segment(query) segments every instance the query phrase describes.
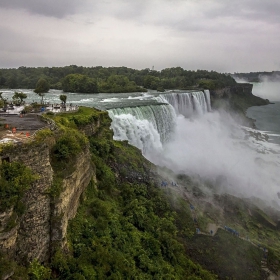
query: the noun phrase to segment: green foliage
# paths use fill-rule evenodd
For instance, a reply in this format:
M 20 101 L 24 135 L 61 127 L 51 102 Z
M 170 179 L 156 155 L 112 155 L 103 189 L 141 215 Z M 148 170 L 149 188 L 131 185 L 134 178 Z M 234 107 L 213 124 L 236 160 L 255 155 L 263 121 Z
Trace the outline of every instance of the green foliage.
M 127 76 L 121 75 L 110 75 L 107 79 L 99 83 L 99 90 L 100 92 L 111 93 L 131 92 L 140 92 L 147 91 L 142 88 L 136 85 L 135 81 L 130 81 Z
M 14 96 L 13 94 L 12 98 L 16 105 L 21 105 L 23 103 L 23 99 L 26 99 L 27 97 L 27 95 L 22 92 L 14 92 Z
M 42 142 L 43 141 L 47 139 L 45 138 L 51 137 L 53 136 L 53 132 L 48 128 L 44 128 L 46 129 L 42 129 L 36 132 L 35 136 L 35 140 L 38 142 Z
M 45 267 L 39 263 L 37 259 L 34 259 L 31 263 L 29 267 L 29 268 L 28 272 L 31 280 L 43 280 L 50 279 L 51 275 L 51 271 L 50 269 Z
M 53 117 L 49 116 L 50 117 L 58 124 L 60 124 L 67 127 L 71 127 L 75 128 L 84 127 L 84 126 L 89 124 L 93 124 L 98 120 L 108 115 L 108 113 L 103 111 L 99 111 L 96 109 L 85 107 L 79 107 L 79 108 L 78 112 L 63 114 L 57 114 Z
M 40 79 L 39 79 L 36 85 L 36 89 L 35 87 L 34 92 L 41 96 L 45 93 L 49 91 L 49 84 L 47 80 L 42 78 Z
M 95 136 L 91 136 L 89 140 L 92 156 L 92 161 L 96 168 L 97 190 L 90 184 L 85 195 L 86 199 L 81 205 L 75 218 L 71 220 L 68 229 L 68 243 L 72 254 L 66 254 L 59 251 L 53 256 L 51 264 L 53 272 L 57 279 L 189 279 L 214 279 L 213 275 L 192 262 L 186 255 L 184 246 L 179 242 L 178 230 L 176 224 L 176 214 L 172 210 L 163 193 L 157 187 L 150 183 L 129 183 L 123 175 L 116 176 L 118 166 L 130 165 L 127 171 L 144 177 L 145 169 L 143 165 L 147 163 L 138 150 L 126 143 L 116 142 L 110 138 L 106 138 L 108 127 L 106 127 Z
M 17 209 L 22 211 L 22 206 L 20 201 L 24 194 L 26 190 L 30 188 L 31 184 L 39 177 L 36 175 L 34 175 L 30 169 L 24 165 L 18 162 L 13 162 L 9 163 L 4 161 L 0 166 L 0 211 L 2 212 L 8 209 L 13 206 L 16 206 L 15 210 Z
M 76 156 L 79 152 L 81 152 L 87 143 L 88 142 L 86 137 L 81 133 L 76 130 L 72 129 L 68 129 L 58 138 L 54 147 L 53 148 L 53 153 L 54 155 L 59 161 L 68 160 L 72 157 Z
M 52 184 L 48 192 L 49 193 L 51 197 L 55 198 L 59 197 L 59 196 L 63 189 L 63 180 L 60 178 L 56 176 L 54 176 Z
M 258 248 L 247 242 L 225 231 L 220 229 L 214 237 L 203 235 L 196 235 L 191 239 L 187 243 L 191 257 L 208 269 L 218 274 L 221 279 L 226 279 L 227 276 L 231 279 L 263 279 L 260 268 L 260 264 L 264 253 Z
M 41 100 L 42 105 L 43 103 L 43 98 L 46 92 L 47 93 L 49 91 L 50 87 L 49 83 L 46 79 L 42 78 L 40 78 L 37 83 L 36 86 L 36 88 L 34 90 L 35 93 L 39 95 L 42 99 Z
M 4 279 L 4 276 L 8 275 L 15 270 L 16 266 L 16 263 L 10 260 L 6 254 L 3 254 L 0 250 L 0 278 L 3 279 Z
M 204 89 L 214 90 L 216 88 L 216 84 L 215 81 L 211 80 L 203 80 L 199 81 L 199 87 L 200 87 Z
M 59 96 L 61 97 L 59 97 L 61 101 L 65 104 L 67 99 L 67 95 L 63 94 L 61 95 Z
M 114 142 L 106 139 L 101 139 L 99 140 L 93 137 L 90 138 L 90 142 L 91 152 L 96 155 L 97 155 L 103 159 L 105 159 L 106 160 L 112 152 L 114 148 Z
M 7 98 L 5 98 L 2 96 L 3 92 L 0 92 L 0 106 L 2 107 L 6 107 L 7 103 Z
M 71 65 L 63 67 L 41 67 L 37 68 L 31 67 L 20 67 L 17 69 L 1 69 L 0 82 L 0 88 L 35 88 L 38 80 L 42 77 L 50 82 L 51 88 L 62 89 L 66 91 L 90 93 L 103 92 L 132 92 L 136 91 L 143 92 L 146 88 L 155 89 L 176 89 L 197 88 L 200 81 L 204 79 L 214 81 L 215 88 L 219 88 L 236 84 L 235 81 L 229 74 L 223 74 L 212 71 L 201 70 L 193 71 L 185 70 L 180 67 L 167 68 L 160 71 L 151 70 L 147 68 L 146 69 L 138 70 L 125 67 L 110 67 L 106 68 L 101 66 L 93 67 L 86 67 Z
M 69 92 L 88 93 L 98 93 L 98 90 L 96 81 L 92 78 L 88 77 L 87 75 L 77 74 L 68 74 L 64 79 L 62 84 L 62 88 L 64 92 Z

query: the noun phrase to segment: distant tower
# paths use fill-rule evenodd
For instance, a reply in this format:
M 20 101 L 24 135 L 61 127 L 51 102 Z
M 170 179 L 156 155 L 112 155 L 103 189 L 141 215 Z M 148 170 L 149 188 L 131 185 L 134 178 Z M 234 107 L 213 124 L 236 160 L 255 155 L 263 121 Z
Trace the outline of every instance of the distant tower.
M 152 70 L 154 71 L 154 66 L 152 66 Z

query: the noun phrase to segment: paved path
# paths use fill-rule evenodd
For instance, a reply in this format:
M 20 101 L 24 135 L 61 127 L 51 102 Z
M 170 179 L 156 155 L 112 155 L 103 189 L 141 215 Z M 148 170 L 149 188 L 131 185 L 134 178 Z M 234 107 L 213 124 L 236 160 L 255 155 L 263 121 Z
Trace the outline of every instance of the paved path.
M 42 121 L 38 115 L 36 114 L 27 114 L 23 117 L 20 117 L 20 115 L 2 114 L 0 114 L 0 142 L 6 142 L 10 140 L 11 141 L 21 141 L 25 139 L 26 137 L 26 133 L 31 135 L 36 131 L 46 126 L 47 126 L 46 122 Z M 13 133 L 13 128 L 15 128 L 15 133 Z

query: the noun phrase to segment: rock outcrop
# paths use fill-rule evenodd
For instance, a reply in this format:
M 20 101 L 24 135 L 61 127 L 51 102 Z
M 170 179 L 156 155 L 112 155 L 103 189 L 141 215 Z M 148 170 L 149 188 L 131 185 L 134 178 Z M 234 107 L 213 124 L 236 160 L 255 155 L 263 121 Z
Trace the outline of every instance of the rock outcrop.
M 51 215 L 51 239 L 52 249 L 57 246 L 61 247 L 65 245 L 66 241 L 65 239 L 68 223 L 69 220 L 75 217 L 76 212 L 79 205 L 79 200 L 89 183 L 91 179 L 95 180 L 95 174 L 93 166 L 91 162 L 89 147 L 77 157 L 75 167 L 74 165 L 74 170 L 70 175 L 63 179 L 63 189 L 58 198 L 55 198 L 52 204 Z
M 62 190 L 57 198 L 53 198 L 50 194 L 50 190 L 55 176 L 51 163 L 51 151 L 52 145 L 45 143 L 37 143 L 32 141 L 28 143 L 14 144 L 12 148 L 2 150 L 0 153 L 0 160 L 12 162 L 16 161 L 22 163 L 31 169 L 39 177 L 26 192 L 22 200 L 25 210 L 22 216 L 18 217 L 13 209 L 9 209 L 4 213 L 0 213 L 0 249 L 14 259 L 23 264 L 31 261 L 36 258 L 41 262 L 49 260 L 51 251 L 54 246 L 63 246 L 65 243 L 65 237 L 69 219 L 75 216 L 79 203 L 80 198 L 90 181 L 95 179 L 95 172 L 93 164 L 91 162 L 89 145 L 76 157 L 73 165 L 72 172 L 62 179 Z M 8 223 L 13 222 L 11 227 Z
M 236 85 L 219 89 L 213 90 L 210 91 L 211 103 L 213 109 L 222 109 L 227 111 L 231 113 L 235 117 L 237 117 L 238 122 L 240 122 L 244 125 L 254 127 L 254 121 L 246 117 L 246 111 L 249 107 L 254 106 L 260 106 L 269 104 L 269 100 L 265 100 L 252 94 L 253 85 L 248 83 L 237 83 Z
M 238 83 L 236 85 L 219 89 L 209 91 L 211 92 L 211 98 L 215 99 L 218 98 L 229 98 L 234 94 L 246 96 L 246 95 L 248 96 L 252 95 L 252 93 L 253 85 L 249 83 Z
M 26 208 L 24 214 L 20 218 L 14 217 L 16 220 L 16 226 L 9 230 L 10 234 L 9 238 L 0 240 L 0 246 L 7 250 L 9 254 L 22 261 L 25 262 L 35 258 L 42 260 L 47 260 L 50 243 L 50 198 L 47 192 L 52 182 L 53 171 L 50 164 L 49 151 L 49 147 L 43 143 L 40 145 L 15 145 L 13 149 L 7 152 L 1 154 L 1 158 L 11 162 L 16 161 L 21 162 L 32 169 L 33 172 L 39 175 L 39 178 L 24 195 L 23 202 Z M 15 215 L 13 212 L 11 215 Z

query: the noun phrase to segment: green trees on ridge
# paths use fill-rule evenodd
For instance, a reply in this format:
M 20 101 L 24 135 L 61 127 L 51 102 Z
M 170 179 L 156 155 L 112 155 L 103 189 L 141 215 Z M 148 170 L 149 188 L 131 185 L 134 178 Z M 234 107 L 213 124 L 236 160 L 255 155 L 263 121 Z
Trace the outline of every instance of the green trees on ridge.
M 160 71 L 151 70 L 147 68 L 142 70 L 138 70 L 125 67 L 110 67 L 106 68 L 101 66 L 91 67 L 86 67 L 72 65 L 63 67 L 40 67 L 36 68 L 30 67 L 20 67 L 17 69 L 0 69 L 0 88 L 36 88 L 36 84 L 40 78 L 49 82 L 50 88 L 57 89 L 63 89 L 64 91 L 89 93 L 106 92 L 128 92 L 145 91 L 145 89 L 177 89 L 194 88 L 208 86 L 208 82 L 212 88 L 219 88 L 236 84 L 235 81 L 230 75 L 220 73 L 213 71 L 199 70 L 195 71 L 185 70 L 180 67 L 167 68 Z

